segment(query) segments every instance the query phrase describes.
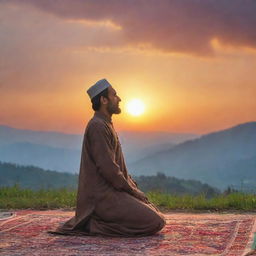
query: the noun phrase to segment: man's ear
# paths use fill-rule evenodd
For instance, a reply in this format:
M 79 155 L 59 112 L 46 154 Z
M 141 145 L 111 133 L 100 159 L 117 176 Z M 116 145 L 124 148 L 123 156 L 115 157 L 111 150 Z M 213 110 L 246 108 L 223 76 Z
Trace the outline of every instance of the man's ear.
M 104 105 L 108 103 L 108 99 L 102 96 L 101 95 L 100 100 L 101 104 L 105 104 Z

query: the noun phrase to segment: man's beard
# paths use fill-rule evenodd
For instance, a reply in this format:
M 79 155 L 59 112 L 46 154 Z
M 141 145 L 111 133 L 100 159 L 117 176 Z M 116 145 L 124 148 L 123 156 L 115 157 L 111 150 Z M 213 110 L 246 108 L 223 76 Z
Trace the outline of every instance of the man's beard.
M 110 102 L 109 102 L 107 106 L 107 110 L 109 113 L 110 114 L 120 114 L 121 112 L 121 110 L 118 105 L 115 105 Z

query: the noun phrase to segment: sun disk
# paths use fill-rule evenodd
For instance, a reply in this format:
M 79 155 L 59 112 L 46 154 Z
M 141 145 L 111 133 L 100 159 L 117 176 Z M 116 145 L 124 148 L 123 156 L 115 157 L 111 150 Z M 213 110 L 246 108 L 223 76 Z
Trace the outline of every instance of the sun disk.
M 130 100 L 127 104 L 127 109 L 128 113 L 134 116 L 138 116 L 144 113 L 145 109 L 145 105 L 144 104 L 141 100 L 137 99 L 134 99 Z

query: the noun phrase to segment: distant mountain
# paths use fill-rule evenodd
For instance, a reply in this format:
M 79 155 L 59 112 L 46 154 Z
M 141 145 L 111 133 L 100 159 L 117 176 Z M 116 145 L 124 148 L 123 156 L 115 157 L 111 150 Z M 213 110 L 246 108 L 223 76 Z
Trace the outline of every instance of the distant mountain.
M 170 149 L 174 146 L 187 140 L 197 138 L 199 137 L 199 135 L 186 133 L 181 133 L 159 132 L 146 132 L 138 131 L 134 132 L 128 131 L 121 131 L 117 134 L 119 134 L 120 140 L 121 145 L 122 143 L 122 148 L 128 164 L 137 161 L 142 158 L 146 157 L 147 155 L 151 155 L 160 151 Z
M 37 189 L 60 188 L 66 187 L 76 189 L 78 180 L 78 175 L 75 175 L 67 173 L 60 173 L 55 171 L 45 170 L 37 167 L 31 166 L 14 165 L 14 164 L 0 162 L 0 187 L 7 187 L 12 186 L 16 184 L 23 188 Z M 193 180 L 180 180 L 176 178 L 171 177 L 167 177 L 163 174 L 159 173 L 156 175 L 147 177 L 143 176 L 139 177 L 133 177 L 136 182 L 137 182 L 140 189 L 145 192 L 155 190 L 153 191 L 157 191 L 179 195 L 189 194 L 193 195 L 204 194 L 208 197 L 212 197 L 220 192 L 218 190 L 206 184 Z
M 118 132 L 119 135 L 129 172 L 134 175 L 154 175 L 158 172 L 166 173 L 166 175 L 184 179 L 195 179 L 221 189 L 225 189 L 228 185 L 232 185 L 238 188 L 256 188 L 256 122 L 252 122 L 243 124 L 221 131 L 216 132 L 201 136 L 190 134 L 178 134 L 159 132 Z M 25 165 L 32 165 L 47 169 L 65 172 L 78 173 L 80 164 L 82 135 L 75 135 L 53 132 L 47 132 L 23 130 L 16 129 L 4 126 L 0 126 L 0 161 L 10 162 Z
M 121 131 L 117 134 L 119 134 L 121 138 L 121 142 L 122 142 L 129 145 L 131 144 L 129 143 L 137 145 L 142 144 L 145 146 L 149 146 L 153 144 L 155 145 L 160 144 L 166 143 L 168 142 L 174 144 L 178 144 L 190 139 L 198 138 L 200 135 L 189 133 L 173 133 L 169 132 L 153 131 L 148 132 L 144 131 Z
M 80 150 L 71 149 L 63 148 L 59 148 L 42 145 L 34 144 L 25 142 L 16 143 L 0 147 L 0 161 L 9 162 L 18 164 L 23 165 L 31 165 L 40 167 L 46 169 L 72 173 L 78 173 L 80 165 L 80 159 L 81 155 Z
M 0 161 L 5 161 L 25 165 L 34 165 L 42 168 L 65 172 L 77 173 L 79 170 L 83 135 L 59 133 L 57 132 L 48 132 L 16 129 L 8 126 L 0 126 Z M 129 132 L 125 131 L 119 133 L 120 140 L 125 157 L 126 163 L 131 163 L 145 157 L 146 156 L 163 150 L 172 148 L 174 145 L 187 139 L 196 137 L 199 135 L 187 134 L 180 134 L 161 132 Z
M 53 147 L 73 149 L 80 149 L 82 141 L 82 135 L 74 134 L 67 134 L 58 132 L 38 131 L 21 129 L 17 129 L 9 126 L 4 125 L 0 125 L 0 146 L 10 144 L 22 142 L 28 142 L 34 144 L 46 145 Z
M 159 171 L 164 173 L 169 176 L 173 176 L 179 178 L 194 179 L 202 181 L 224 190 L 229 184 L 237 187 L 244 186 L 256 188 L 256 122 L 248 122 L 250 123 L 241 124 L 234 127 L 202 136 L 199 138 L 187 141 L 176 146 L 171 149 L 159 152 L 146 157 L 128 166 L 134 175 L 152 175 Z
M 176 144 L 168 143 L 162 144 L 158 144 L 151 146 L 143 146 L 143 144 L 137 146 L 135 145 L 126 145 L 124 142 L 123 144 L 127 146 L 124 146 L 122 145 L 123 152 L 125 156 L 126 162 L 127 164 L 131 164 L 150 155 L 152 155 L 159 152 L 173 148 Z

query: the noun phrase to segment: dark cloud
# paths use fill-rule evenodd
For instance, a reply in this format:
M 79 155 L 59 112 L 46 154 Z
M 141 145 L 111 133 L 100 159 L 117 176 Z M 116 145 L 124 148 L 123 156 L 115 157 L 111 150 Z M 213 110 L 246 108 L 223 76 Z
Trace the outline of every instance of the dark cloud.
M 40 9 L 58 16 L 64 19 L 90 20 L 94 21 L 109 20 L 122 27 L 122 34 L 125 44 L 134 45 L 146 45 L 167 52 L 182 52 L 203 55 L 207 55 L 212 53 L 211 39 L 218 39 L 221 43 L 236 46 L 256 47 L 256 1 L 252 0 L 106 0 L 12 0 L 4 2 L 14 2 L 17 4 L 28 4 Z

